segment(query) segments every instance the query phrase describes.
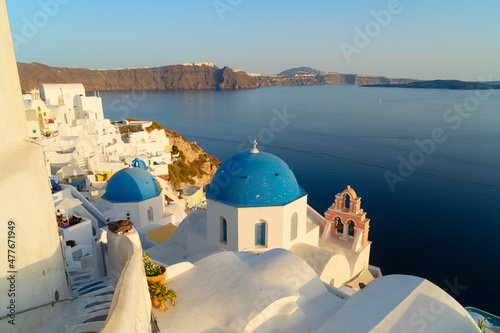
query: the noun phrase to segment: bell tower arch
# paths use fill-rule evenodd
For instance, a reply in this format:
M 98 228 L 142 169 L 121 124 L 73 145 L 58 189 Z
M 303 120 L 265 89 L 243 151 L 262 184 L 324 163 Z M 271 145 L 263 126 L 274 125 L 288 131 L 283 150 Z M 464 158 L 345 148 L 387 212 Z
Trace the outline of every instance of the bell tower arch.
M 361 207 L 361 199 L 351 187 L 347 186 L 345 190 L 335 196 L 335 201 L 325 214 L 323 226 L 323 234 L 322 239 L 326 240 L 331 237 L 335 237 L 350 243 L 350 249 L 357 252 L 368 245 L 369 221 L 371 220 L 366 218 L 366 214 Z

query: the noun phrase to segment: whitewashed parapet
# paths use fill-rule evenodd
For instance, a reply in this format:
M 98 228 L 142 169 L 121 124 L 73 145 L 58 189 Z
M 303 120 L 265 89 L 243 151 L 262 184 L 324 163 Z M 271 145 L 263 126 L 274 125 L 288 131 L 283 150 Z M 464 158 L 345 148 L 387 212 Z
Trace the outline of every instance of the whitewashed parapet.
M 150 332 L 151 303 L 144 270 L 142 258 L 142 249 L 138 233 L 135 229 L 131 229 L 130 231 L 122 235 L 111 232 L 107 232 L 108 242 L 108 252 L 110 267 L 110 273 L 112 277 L 119 276 L 109 313 L 104 327 L 100 332 Z

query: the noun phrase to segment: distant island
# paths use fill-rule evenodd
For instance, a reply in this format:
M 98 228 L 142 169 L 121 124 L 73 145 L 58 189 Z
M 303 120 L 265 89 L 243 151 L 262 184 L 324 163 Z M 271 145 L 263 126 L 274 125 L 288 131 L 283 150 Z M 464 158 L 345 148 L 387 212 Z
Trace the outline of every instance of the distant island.
M 27 91 L 40 86 L 41 83 L 72 83 L 79 82 L 83 83 L 87 91 L 139 90 L 228 90 L 251 89 L 267 86 L 341 85 L 360 85 L 364 87 L 387 87 L 449 89 L 469 90 L 474 89 L 500 89 L 500 82 L 467 82 L 455 80 L 440 80 L 426 81 L 404 78 L 394 78 L 357 74 L 344 74 L 333 72 L 324 72 L 308 67 L 297 67 L 283 71 L 276 75 L 264 75 L 226 67 L 220 68 L 212 63 L 204 62 L 200 63 L 190 63 L 157 67 L 145 68 L 95 69 L 60 67 L 53 67 L 38 63 L 17 63 L 22 90 Z
M 256 73 L 247 73 L 241 70 L 234 70 L 228 67 L 220 68 L 211 63 L 192 63 L 146 68 L 95 69 L 60 67 L 53 67 L 38 63 L 17 63 L 22 90 L 27 91 L 40 86 L 41 83 L 83 83 L 87 91 L 103 91 L 139 89 L 144 90 L 226 90 L 253 89 L 265 86 L 287 86 L 348 84 L 357 85 L 367 84 L 371 85 L 380 84 L 402 84 L 415 81 L 411 79 L 392 78 L 355 74 L 343 74 L 332 72 L 323 72 L 307 67 L 292 68 L 275 75 L 263 75 Z
M 500 89 L 500 81 L 490 82 L 471 82 L 455 80 L 432 80 L 430 81 L 417 81 L 405 83 L 395 84 L 371 84 L 361 85 L 364 87 L 384 87 L 407 88 L 436 89 L 466 90 L 475 90 L 496 89 Z
M 276 75 L 280 76 L 283 75 L 287 76 L 294 75 L 309 75 L 314 74 L 312 75 L 320 74 L 324 74 L 324 72 L 308 67 L 295 67 L 297 68 L 292 68 L 281 72 Z

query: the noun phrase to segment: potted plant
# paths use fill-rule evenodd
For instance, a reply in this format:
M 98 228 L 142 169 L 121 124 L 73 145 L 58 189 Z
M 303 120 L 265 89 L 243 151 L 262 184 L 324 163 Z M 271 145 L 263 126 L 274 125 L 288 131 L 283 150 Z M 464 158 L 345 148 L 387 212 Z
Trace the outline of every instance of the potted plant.
M 175 304 L 176 297 L 178 293 L 171 289 L 167 288 L 165 284 L 163 283 L 152 282 L 148 282 L 148 287 L 152 304 L 157 308 L 163 308 L 165 312 L 167 308 L 166 301 L 169 300 L 173 307 Z
M 479 319 L 477 319 L 477 324 L 479 328 L 482 333 L 485 333 L 486 331 L 484 324 L 485 321 L 491 319 L 490 317 L 484 317 L 482 321 Z
M 148 283 L 150 282 L 154 282 L 158 283 L 165 284 L 166 280 L 166 269 L 164 266 L 160 265 L 157 264 L 152 261 L 149 253 L 145 252 L 143 254 L 144 269 L 145 269 L 146 276 Z

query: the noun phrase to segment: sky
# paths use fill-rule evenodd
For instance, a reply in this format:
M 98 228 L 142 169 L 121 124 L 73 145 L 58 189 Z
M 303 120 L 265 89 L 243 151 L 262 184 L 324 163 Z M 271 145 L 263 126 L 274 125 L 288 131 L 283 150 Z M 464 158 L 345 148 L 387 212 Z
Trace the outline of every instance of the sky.
M 227 66 L 253 73 L 272 75 L 293 67 L 306 66 L 323 71 L 419 79 L 500 80 L 500 0 L 357 0 L 308 0 L 267 1 L 261 0 L 150 0 L 146 1 L 116 0 L 6 0 L 17 61 L 24 62 L 37 62 L 52 66 L 101 69 L 160 66 L 193 62 L 213 62 L 219 67 Z

